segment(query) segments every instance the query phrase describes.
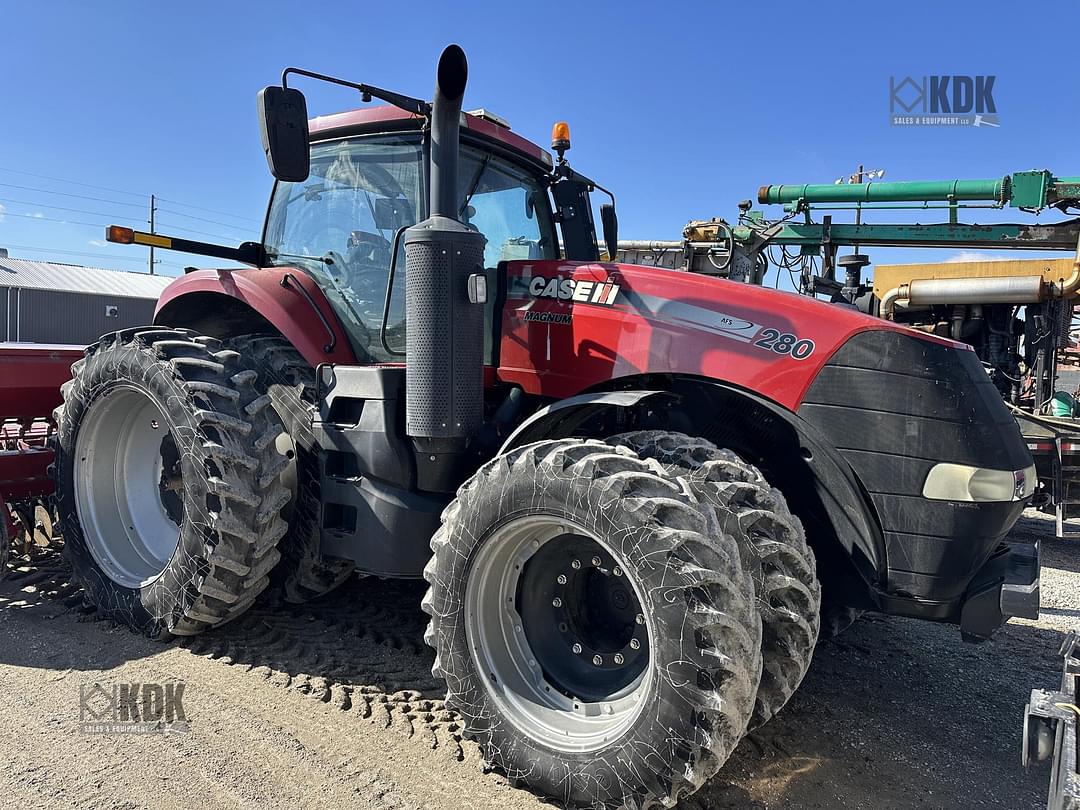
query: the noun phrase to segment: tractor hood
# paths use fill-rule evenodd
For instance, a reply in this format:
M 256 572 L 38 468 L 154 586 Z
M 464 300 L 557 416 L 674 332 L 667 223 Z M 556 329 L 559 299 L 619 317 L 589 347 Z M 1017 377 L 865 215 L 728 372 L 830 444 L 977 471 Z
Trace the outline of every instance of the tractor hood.
M 671 373 L 712 378 L 752 390 L 796 411 L 811 383 L 831 356 L 853 335 L 870 330 L 893 331 L 967 352 L 969 347 L 797 294 L 678 271 L 614 263 L 578 263 L 555 261 L 513 261 L 506 264 L 506 290 L 497 373 L 503 381 L 519 384 L 529 393 L 555 397 L 571 396 L 617 378 L 643 374 Z

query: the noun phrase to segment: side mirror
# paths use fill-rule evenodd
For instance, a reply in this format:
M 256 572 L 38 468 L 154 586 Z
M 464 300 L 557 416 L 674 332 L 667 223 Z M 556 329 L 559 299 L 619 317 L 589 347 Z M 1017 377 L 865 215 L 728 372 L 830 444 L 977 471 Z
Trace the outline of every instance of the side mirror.
M 600 205 L 600 215 L 604 240 L 609 261 L 615 261 L 616 257 L 618 240 L 618 225 L 617 216 L 614 204 L 609 203 L 605 203 Z
M 269 85 L 258 93 L 258 106 L 261 140 L 270 171 L 275 178 L 282 181 L 301 182 L 308 178 L 310 169 L 309 136 L 305 95 L 297 89 Z

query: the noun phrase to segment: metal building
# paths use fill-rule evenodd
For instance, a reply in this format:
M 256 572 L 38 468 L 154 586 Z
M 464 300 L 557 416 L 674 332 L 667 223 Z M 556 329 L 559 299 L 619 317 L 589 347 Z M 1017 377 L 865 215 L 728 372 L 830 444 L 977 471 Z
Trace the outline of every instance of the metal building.
M 166 277 L 66 264 L 7 258 L 0 253 L 0 341 L 86 345 L 103 334 L 128 327 L 151 323 L 157 298 L 172 279 Z

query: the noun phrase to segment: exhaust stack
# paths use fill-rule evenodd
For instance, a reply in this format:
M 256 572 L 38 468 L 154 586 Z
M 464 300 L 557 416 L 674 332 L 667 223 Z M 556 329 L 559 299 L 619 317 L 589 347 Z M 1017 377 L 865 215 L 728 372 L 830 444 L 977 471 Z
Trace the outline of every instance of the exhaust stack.
M 459 221 L 458 165 L 461 106 L 467 80 L 467 60 L 460 46 L 449 45 L 439 59 L 435 94 L 431 113 L 429 218 L 405 231 L 407 347 L 406 394 L 406 433 L 412 437 L 425 462 L 436 463 L 440 454 L 459 452 L 482 423 L 483 411 L 482 365 L 484 300 L 471 300 L 469 290 L 482 287 L 470 282 L 470 276 L 484 273 L 485 238 Z M 421 488 L 426 488 L 421 468 Z

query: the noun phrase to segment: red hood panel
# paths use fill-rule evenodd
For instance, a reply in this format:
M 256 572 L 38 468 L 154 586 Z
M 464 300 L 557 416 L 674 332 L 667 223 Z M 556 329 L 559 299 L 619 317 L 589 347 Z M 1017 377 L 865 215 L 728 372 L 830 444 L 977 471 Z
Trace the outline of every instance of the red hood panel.
M 677 373 L 714 378 L 752 390 L 794 411 L 811 382 L 831 355 L 852 335 L 870 329 L 911 330 L 841 307 L 795 294 L 683 272 L 612 263 L 572 263 L 557 261 L 514 261 L 507 264 L 507 286 L 498 374 L 502 380 L 519 384 L 529 393 L 560 398 L 570 396 L 611 379 L 645 373 Z M 912 333 L 929 340 L 941 340 L 921 333 Z

